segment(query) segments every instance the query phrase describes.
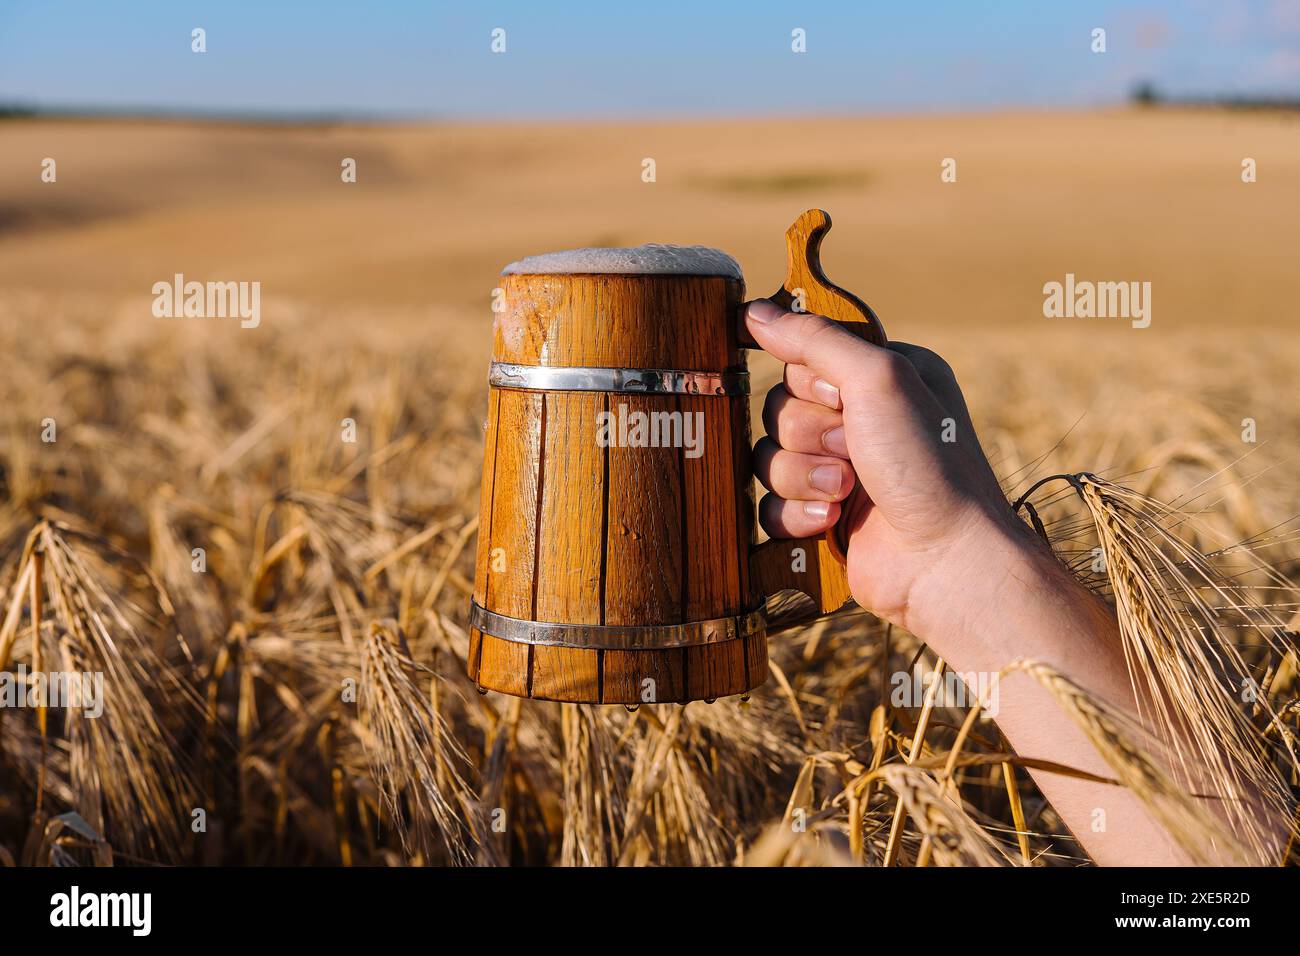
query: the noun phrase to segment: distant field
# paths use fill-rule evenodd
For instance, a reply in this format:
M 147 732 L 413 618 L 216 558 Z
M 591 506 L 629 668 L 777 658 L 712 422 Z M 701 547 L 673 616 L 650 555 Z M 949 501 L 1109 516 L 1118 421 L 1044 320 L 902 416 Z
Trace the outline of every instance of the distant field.
M 754 296 L 773 290 L 782 274 L 782 230 L 798 211 L 813 204 L 829 209 L 837 223 L 823 253 L 829 274 L 875 306 L 892 337 L 935 345 L 949 356 L 973 393 L 976 417 L 1006 411 L 1006 379 L 1046 368 L 1055 385 L 1051 428 L 1096 411 L 1098 396 L 1152 387 L 1195 399 L 1291 384 L 1270 378 L 1296 354 L 1300 194 L 1300 120 L 1285 114 L 1181 110 L 1124 110 L 1100 112 L 603 124 L 260 125 L 14 119 L 0 124 L 0 295 L 36 301 L 52 327 L 61 307 L 129 337 L 171 335 L 180 330 L 148 314 L 152 284 L 182 271 L 188 278 L 262 281 L 266 335 L 310 325 L 315 336 L 386 335 L 446 360 L 444 372 L 478 382 L 487 356 L 490 294 L 501 266 L 523 255 L 572 246 L 660 241 L 717 245 L 739 258 Z M 1043 284 L 1070 274 L 1097 281 L 1150 281 L 1152 327 L 1135 331 L 1124 319 L 1043 318 Z M 258 333 L 183 322 L 187 342 L 215 335 L 235 349 L 256 348 Z M 1076 362 L 1089 353 L 1112 354 L 1140 373 L 1116 382 L 1114 362 L 1102 359 L 1080 378 Z M 1290 454 L 1296 435 L 1273 430 L 1272 453 Z M 39 181 L 44 157 L 58 161 L 56 185 Z M 357 160 L 358 183 L 341 183 L 340 162 Z M 957 160 L 957 182 L 940 182 L 940 162 Z M 1258 182 L 1240 181 L 1245 156 L 1257 161 Z M 655 160 L 655 183 L 641 181 L 646 158 Z M 776 374 L 760 356 L 754 371 Z
M 142 297 L 156 277 L 176 272 L 261 279 L 271 308 L 279 296 L 346 305 L 480 308 L 501 265 L 524 254 L 577 245 L 662 241 L 719 245 L 740 258 L 753 291 L 767 291 L 779 278 L 783 226 L 802 208 L 820 204 L 837 219 L 827 258 L 832 274 L 866 298 L 901 331 L 990 323 L 1040 329 L 1041 285 L 1064 275 L 1152 281 L 1157 309 L 1154 334 L 1196 325 L 1284 325 L 1300 290 L 1295 222 L 1300 205 L 1300 121 L 1284 115 L 1180 111 L 1119 112 L 667 123 L 279 127 L 16 119 L 0 125 L 0 286 Z M 58 160 L 58 184 L 38 180 L 43 157 Z M 340 183 L 340 160 L 358 161 L 358 184 Z M 1240 182 L 1242 157 L 1257 160 L 1259 182 Z M 940 183 L 940 161 L 957 159 L 957 183 Z M 656 183 L 640 179 L 645 158 L 656 161 Z

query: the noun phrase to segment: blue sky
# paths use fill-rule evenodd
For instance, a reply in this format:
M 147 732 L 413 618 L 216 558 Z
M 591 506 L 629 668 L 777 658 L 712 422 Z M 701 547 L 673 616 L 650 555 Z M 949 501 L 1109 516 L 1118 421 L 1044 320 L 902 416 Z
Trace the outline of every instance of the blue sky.
M 555 2 L 479 3 L 426 0 L 261 0 L 0 0 L 0 102 L 52 107 L 223 112 L 335 113 L 401 117 L 518 118 L 991 109 L 1016 106 L 1075 107 L 1120 102 L 1139 79 L 1152 79 L 1161 90 L 1183 94 L 1263 93 L 1300 95 L 1300 0 L 1157 0 L 1122 3 L 1061 0 L 915 3 L 879 2 Z M 1108 53 L 1098 55 L 1088 48 L 1093 27 L 1107 28 Z M 206 28 L 208 53 L 190 53 L 190 30 Z M 491 30 L 505 29 L 507 53 L 490 53 Z M 791 30 L 806 30 L 807 53 L 791 53 Z

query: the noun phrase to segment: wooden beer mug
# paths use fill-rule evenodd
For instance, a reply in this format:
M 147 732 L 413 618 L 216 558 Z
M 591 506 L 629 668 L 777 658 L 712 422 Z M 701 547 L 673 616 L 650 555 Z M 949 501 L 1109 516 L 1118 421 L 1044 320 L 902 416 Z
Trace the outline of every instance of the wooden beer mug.
M 764 682 L 768 673 L 765 600 L 789 588 L 809 595 L 823 615 L 850 601 L 841 548 L 834 540 L 773 539 L 756 548 L 746 348 L 756 348 L 739 320 L 745 287 L 736 261 L 718 250 L 649 246 L 628 250 L 583 250 L 532 257 L 507 267 L 503 274 L 504 308 L 495 323 L 468 671 L 481 689 L 537 699 L 597 704 L 681 703 L 744 693 Z M 818 251 L 831 220 L 822 210 L 808 210 L 787 231 L 788 275 L 773 299 L 788 308 L 797 299 L 805 311 L 826 315 L 877 345 L 886 342 L 881 324 L 866 303 L 829 283 L 820 269 Z

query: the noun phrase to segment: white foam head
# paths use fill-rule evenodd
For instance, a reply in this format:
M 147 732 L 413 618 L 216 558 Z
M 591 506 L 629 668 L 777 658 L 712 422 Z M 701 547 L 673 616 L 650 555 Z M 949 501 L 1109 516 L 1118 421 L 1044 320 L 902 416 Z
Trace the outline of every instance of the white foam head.
M 505 267 L 503 275 L 528 274 L 586 274 L 723 276 L 739 280 L 742 276 L 741 268 L 734 258 L 719 249 L 702 246 L 678 246 L 666 244 L 651 243 L 631 248 L 585 248 L 547 253 L 524 258 Z

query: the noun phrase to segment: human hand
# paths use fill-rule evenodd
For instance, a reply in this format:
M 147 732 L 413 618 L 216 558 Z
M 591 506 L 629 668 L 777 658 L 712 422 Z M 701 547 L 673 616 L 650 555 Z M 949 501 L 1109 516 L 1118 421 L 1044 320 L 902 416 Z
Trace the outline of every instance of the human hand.
M 760 505 L 760 522 L 772 537 L 811 537 L 822 533 L 842 520 L 846 532 L 848 581 L 856 601 L 868 610 L 929 640 L 928 631 L 955 630 L 998 598 L 991 590 L 1006 578 L 989 565 L 994 558 L 1018 562 L 1043 550 L 1021 522 L 1015 519 L 978 441 L 960 389 L 948 364 L 929 350 L 896 342 L 885 348 L 869 344 L 822 316 L 789 312 L 765 299 L 746 306 L 747 330 L 766 351 L 787 363 L 783 383 L 769 391 L 763 413 L 767 435 L 755 446 L 755 473 L 769 492 Z

